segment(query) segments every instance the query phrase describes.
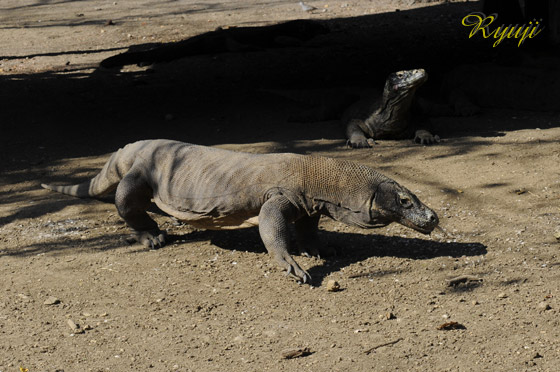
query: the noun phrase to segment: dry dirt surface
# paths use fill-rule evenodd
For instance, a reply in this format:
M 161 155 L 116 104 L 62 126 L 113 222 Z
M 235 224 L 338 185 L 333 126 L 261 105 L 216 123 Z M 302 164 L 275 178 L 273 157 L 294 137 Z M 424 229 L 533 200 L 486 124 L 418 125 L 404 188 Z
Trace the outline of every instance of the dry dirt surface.
M 304 106 L 264 92 L 269 88 L 298 89 L 382 84 L 388 72 L 403 68 L 425 67 L 432 76 L 424 91 L 433 93 L 441 74 L 459 63 L 510 58 L 515 63 L 526 49 L 506 45 L 493 49 L 488 41 L 469 39 L 459 20 L 480 6 L 477 2 L 309 1 L 317 10 L 304 13 L 296 1 L 85 1 L 1 0 L 0 11 L 0 372 L 114 371 L 559 371 L 560 361 L 560 117 L 557 113 L 486 107 L 477 117 L 433 119 L 443 141 L 427 148 L 408 141 L 379 141 L 372 149 L 348 150 L 338 121 L 304 124 L 288 122 L 288 115 Z M 156 251 L 127 242 L 128 231 L 110 200 L 81 200 L 42 190 L 39 183 L 76 183 L 96 174 L 111 152 L 129 142 L 149 138 L 167 138 L 257 153 L 286 151 L 327 156 L 368 164 L 408 187 L 437 212 L 447 234 L 422 235 L 397 224 L 368 232 L 322 218 L 319 237 L 336 255 L 323 258 L 295 257 L 314 279 L 312 285 L 301 285 L 284 275 L 267 255 L 256 230 L 204 231 L 178 225 L 155 210 L 152 216 L 172 235 L 172 243 Z M 194 57 L 147 68 L 129 66 L 119 71 L 98 70 L 99 61 L 133 46 L 172 42 L 223 26 L 265 25 L 296 18 L 323 20 L 334 32 L 313 46 Z M 327 291 L 330 280 L 338 281 L 341 290 Z

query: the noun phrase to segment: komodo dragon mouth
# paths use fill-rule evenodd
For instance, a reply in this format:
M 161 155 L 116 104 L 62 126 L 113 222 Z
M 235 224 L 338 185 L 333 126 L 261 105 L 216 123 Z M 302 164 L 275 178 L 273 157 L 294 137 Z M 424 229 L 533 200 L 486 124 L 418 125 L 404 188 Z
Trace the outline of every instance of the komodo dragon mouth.
M 398 222 L 405 226 L 406 226 L 424 234 L 429 234 L 438 226 L 439 220 L 436 215 L 436 223 L 432 224 L 427 227 L 416 225 L 410 221 L 408 220 L 404 220 Z
M 405 226 L 413 229 L 424 234 L 429 234 L 437 227 L 439 223 L 439 219 L 436 213 L 432 210 L 425 206 L 421 206 L 424 208 L 420 208 L 413 213 L 411 217 L 403 217 L 397 221 L 399 223 Z

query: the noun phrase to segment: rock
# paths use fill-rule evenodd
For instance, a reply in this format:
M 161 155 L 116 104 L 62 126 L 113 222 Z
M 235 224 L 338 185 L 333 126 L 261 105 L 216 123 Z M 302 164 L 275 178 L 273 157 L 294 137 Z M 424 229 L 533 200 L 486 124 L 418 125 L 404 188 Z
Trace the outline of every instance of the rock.
M 76 323 L 73 320 L 69 319 L 67 321 L 68 326 L 72 329 L 73 333 L 77 334 L 82 333 L 84 333 L 84 329 L 83 329 Z
M 463 330 L 467 328 L 464 325 L 457 322 L 451 321 L 452 322 L 447 322 L 442 324 L 437 327 L 438 330 Z
M 389 312 L 385 314 L 385 319 L 389 320 L 396 319 L 396 316 L 391 312 Z
M 554 234 L 555 239 L 560 241 L 560 231 L 556 231 Z
M 500 299 L 503 299 L 508 297 L 506 293 L 502 292 L 496 296 Z
M 24 302 L 28 302 L 26 303 L 33 302 L 33 299 L 27 295 L 22 293 L 20 293 L 19 295 L 18 293 L 18 297 Z
M 538 309 L 542 311 L 550 310 L 552 309 L 550 305 L 547 303 L 543 301 L 538 304 Z
M 340 290 L 340 285 L 337 281 L 333 280 L 329 280 L 327 283 L 327 290 L 330 292 L 335 292 Z
M 53 296 L 49 296 L 43 303 L 45 305 L 55 305 L 60 303 L 60 300 L 57 298 Z
M 292 359 L 300 357 L 303 357 L 311 354 L 311 352 L 309 348 L 305 347 L 306 348 L 297 348 L 284 350 L 281 354 L 283 359 Z

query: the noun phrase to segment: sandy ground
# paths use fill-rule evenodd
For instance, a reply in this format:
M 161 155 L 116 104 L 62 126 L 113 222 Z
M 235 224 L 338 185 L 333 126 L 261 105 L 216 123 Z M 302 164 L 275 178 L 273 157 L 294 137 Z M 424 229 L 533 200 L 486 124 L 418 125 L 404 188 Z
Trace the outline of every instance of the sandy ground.
M 406 141 L 380 141 L 371 149 L 347 150 L 339 122 L 288 123 L 287 116 L 306 107 L 263 91 L 269 88 L 289 89 L 381 85 L 388 72 L 411 67 L 425 67 L 432 77 L 424 90 L 436 97 L 441 74 L 460 63 L 521 56 L 520 48 L 493 48 L 482 40 L 469 40 L 459 20 L 479 3 L 421 3 L 388 1 L 309 1 L 318 10 L 305 14 L 296 2 L 122 1 L 1 1 L 0 10 L 0 276 L 0 372 L 13 371 L 147 371 L 558 371 L 560 360 L 560 164 L 560 114 L 489 107 L 476 117 L 433 119 L 443 142 L 427 148 Z M 313 285 L 300 285 L 283 275 L 267 255 L 256 230 L 216 232 L 175 225 L 168 217 L 153 213 L 154 218 L 173 236 L 173 242 L 159 251 L 127 244 L 127 229 L 110 201 L 81 200 L 41 190 L 40 182 L 74 183 L 95 175 L 111 152 L 129 142 L 147 138 L 167 138 L 258 153 L 287 151 L 330 156 L 370 165 L 408 187 L 437 212 L 448 236 L 436 232 L 427 237 L 397 224 L 368 232 L 322 218 L 319 238 L 337 254 L 326 259 L 295 257 L 313 277 Z M 133 45 L 179 40 L 221 26 L 263 25 L 295 18 L 326 20 L 334 33 L 312 47 L 194 57 L 146 69 L 130 66 L 120 71 L 100 71 L 98 62 Z M 286 360 L 281 353 L 291 348 L 309 348 L 309 355 Z M 453 286 L 448 281 L 463 274 L 481 279 Z M 327 292 L 327 281 L 339 281 L 342 291 Z M 441 324 L 457 321 L 463 329 L 440 330 Z

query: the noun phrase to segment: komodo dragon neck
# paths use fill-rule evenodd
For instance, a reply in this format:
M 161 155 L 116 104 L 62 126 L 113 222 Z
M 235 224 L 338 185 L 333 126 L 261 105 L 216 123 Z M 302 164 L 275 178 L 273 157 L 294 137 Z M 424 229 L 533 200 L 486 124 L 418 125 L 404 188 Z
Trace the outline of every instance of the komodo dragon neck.
M 302 190 L 305 195 L 305 208 L 310 215 L 317 212 L 329 215 L 333 219 L 364 228 L 370 228 L 374 225 L 364 226 L 358 221 L 375 219 L 375 209 L 372 209 L 372 199 L 378 186 L 384 182 L 393 182 L 389 178 L 369 167 L 347 161 L 336 160 L 329 158 L 309 156 L 300 156 L 294 163 L 294 174 L 299 174 L 297 184 L 302 186 Z M 375 221 L 375 224 L 386 225 L 384 221 Z
M 391 74 L 385 84 L 382 97 L 379 106 L 364 121 L 364 125 L 368 128 L 363 128 L 374 138 L 392 132 L 399 133 L 407 126 L 416 91 L 427 79 L 427 75 L 424 70 L 413 70 Z

